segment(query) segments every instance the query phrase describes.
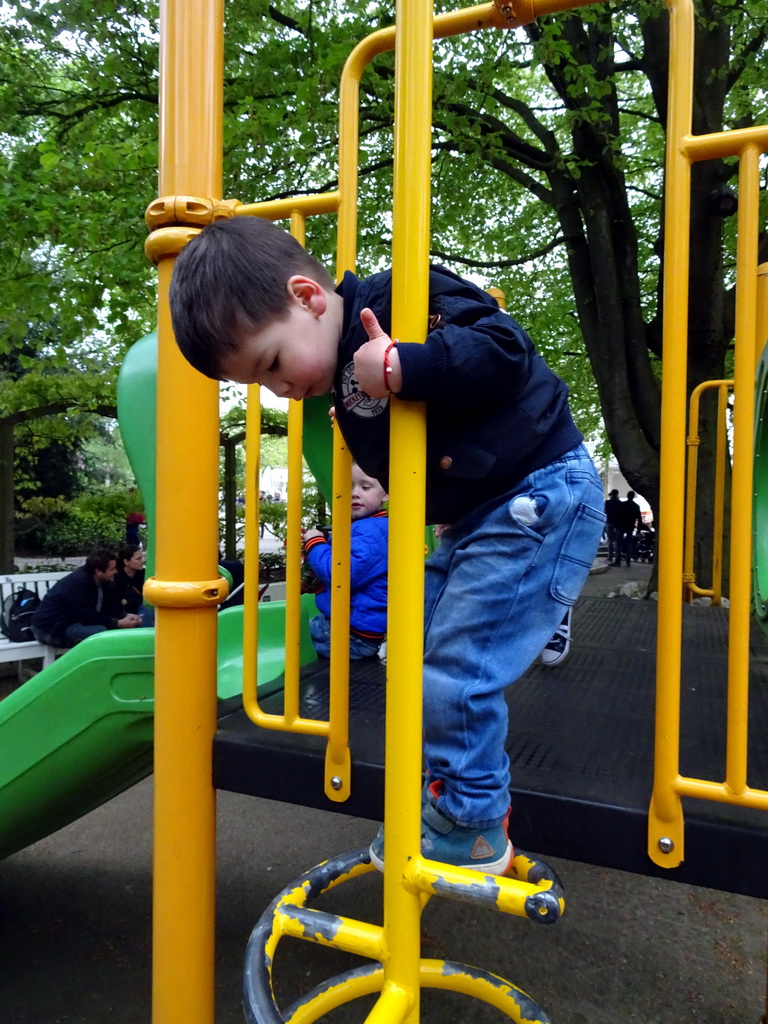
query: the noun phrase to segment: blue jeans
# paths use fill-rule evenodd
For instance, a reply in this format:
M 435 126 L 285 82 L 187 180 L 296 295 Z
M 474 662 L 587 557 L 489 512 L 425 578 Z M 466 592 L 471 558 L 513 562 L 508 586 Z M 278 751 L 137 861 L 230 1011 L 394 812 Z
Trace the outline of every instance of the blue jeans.
M 424 735 L 426 764 L 432 778 L 444 781 L 440 808 L 459 825 L 487 828 L 503 821 L 509 806 L 509 761 L 505 749 L 508 726 L 508 711 L 503 690 L 525 672 L 561 624 L 566 608 L 575 603 L 595 557 L 604 525 L 602 486 L 587 451 L 582 445 L 529 476 L 499 501 L 490 502 L 461 518 L 441 535 L 439 547 L 425 565 Z
M 68 643 L 73 646 L 85 639 L 96 634 L 107 630 L 106 626 L 97 624 L 91 625 L 86 625 L 79 623 L 72 623 L 66 627 L 65 633 Z
M 141 619 L 141 627 L 155 627 L 155 607 L 146 603 L 142 603 L 136 614 L 138 614 Z
M 309 624 L 311 638 L 319 658 L 330 658 L 330 619 L 323 614 L 318 614 L 311 619 Z M 350 633 L 349 643 L 350 647 L 350 660 L 358 660 L 377 656 L 382 642 L 367 639 Z

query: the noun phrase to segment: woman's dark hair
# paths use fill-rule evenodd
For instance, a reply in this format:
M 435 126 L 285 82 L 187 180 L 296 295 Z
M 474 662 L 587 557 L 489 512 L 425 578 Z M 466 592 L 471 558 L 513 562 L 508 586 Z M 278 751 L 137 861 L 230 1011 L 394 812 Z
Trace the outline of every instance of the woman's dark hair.
M 143 548 L 140 544 L 129 543 L 122 545 L 118 552 L 117 559 L 118 569 L 120 570 L 124 568 L 124 563 L 132 558 L 136 552 Z
M 288 279 L 297 274 L 310 277 L 327 290 L 333 291 L 334 283 L 326 268 L 309 255 L 291 235 L 267 221 L 251 216 L 241 216 L 212 223 L 186 244 L 176 260 L 170 288 L 170 309 L 176 340 L 183 355 L 198 371 L 213 379 L 221 379 L 220 365 L 227 356 L 237 351 L 242 331 L 249 329 L 258 329 L 287 315 L 289 307 Z

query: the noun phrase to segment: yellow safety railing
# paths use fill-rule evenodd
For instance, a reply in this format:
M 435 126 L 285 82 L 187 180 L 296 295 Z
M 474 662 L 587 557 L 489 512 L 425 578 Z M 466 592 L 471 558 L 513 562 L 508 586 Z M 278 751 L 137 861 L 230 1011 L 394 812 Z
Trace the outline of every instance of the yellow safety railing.
M 759 156 L 768 149 L 768 125 L 697 136 L 692 135 L 694 12 L 692 0 L 670 0 L 670 70 L 665 187 L 664 368 L 662 392 L 662 425 L 659 554 L 659 587 L 654 787 L 649 813 L 648 853 L 652 860 L 663 867 L 676 867 L 684 858 L 684 824 L 681 797 L 695 797 L 768 809 L 768 792 L 751 789 L 747 782 L 747 711 L 748 706 L 751 550 L 752 492 L 753 430 L 758 244 Z M 695 162 L 724 157 L 739 157 L 739 193 L 736 292 L 732 493 L 726 771 L 724 782 L 685 778 L 679 773 L 682 606 L 680 598 L 680 568 L 683 564 L 687 344 L 688 328 L 690 184 L 691 168 Z
M 332 634 L 329 721 L 302 718 L 299 711 L 301 627 L 300 581 L 301 577 L 301 524 L 303 477 L 302 461 L 303 439 L 303 402 L 289 402 L 285 641 L 284 704 L 282 715 L 262 712 L 257 696 L 258 610 L 258 557 L 259 533 L 258 512 L 251 514 L 248 509 L 258 509 L 260 430 L 260 386 L 252 385 L 248 390 L 246 421 L 246 480 L 245 583 L 243 669 L 243 704 L 251 720 L 261 727 L 327 737 L 325 783 L 325 794 L 334 801 L 347 800 L 351 790 L 351 766 L 348 742 L 349 636 L 349 561 L 351 537 L 350 510 L 350 460 L 339 431 L 334 431 L 334 464 L 333 501 L 335 561 L 345 567 L 345 571 L 334 572 L 332 587 Z M 339 192 L 327 195 L 237 207 L 236 215 L 255 215 L 275 220 L 290 216 L 292 235 L 304 246 L 306 215 L 334 212 L 339 208 Z
M 686 487 L 684 564 L 683 569 L 684 598 L 690 603 L 695 596 L 710 597 L 713 605 L 720 605 L 722 600 L 722 561 L 726 458 L 727 454 L 727 407 L 729 391 L 733 386 L 733 380 L 705 381 L 694 389 L 690 400 L 689 433 L 686 439 L 688 453 Z M 712 589 L 705 589 L 697 585 L 694 564 L 695 519 L 698 469 L 698 449 L 700 444 L 699 423 L 700 398 L 704 392 L 714 388 L 718 388 L 718 409 L 717 416 L 712 550 Z
M 768 339 L 768 263 L 763 263 L 757 269 L 757 296 L 755 346 L 755 366 L 758 364 Z
M 258 386 L 250 387 L 248 397 L 246 460 L 246 550 L 244 628 L 244 707 L 251 720 L 262 727 L 328 737 L 324 793 L 335 802 L 347 800 L 351 791 L 351 767 L 348 744 L 349 638 L 349 568 L 333 573 L 331 600 L 330 714 L 327 722 L 302 718 L 299 714 L 299 692 L 300 606 L 299 602 L 301 478 L 301 403 L 291 401 L 289 408 L 289 470 L 286 617 L 285 701 L 283 715 L 267 714 L 260 709 L 257 694 L 258 613 L 255 596 L 258 591 L 258 560 L 247 554 L 258 550 L 258 516 L 248 511 L 258 507 L 257 484 L 259 475 L 258 454 L 260 423 Z M 359 122 L 359 85 L 365 68 L 377 56 L 395 48 L 395 26 L 371 34 L 355 47 L 344 65 L 340 88 L 339 140 L 339 189 L 323 194 L 251 204 L 233 204 L 234 216 L 252 215 L 275 221 L 291 217 L 292 233 L 303 245 L 305 217 L 338 212 L 337 279 L 356 267 Z M 350 492 L 351 460 L 339 431 L 334 429 L 332 519 L 334 526 L 334 562 L 348 568 L 351 537 Z M 502 14 L 497 5 L 490 3 L 434 17 L 430 22 L 429 40 L 446 37 L 481 28 L 512 26 L 520 21 Z M 421 555 L 423 560 L 423 525 Z
M 338 269 L 353 269 L 356 237 L 358 87 L 364 66 L 377 54 L 396 48 L 396 137 L 392 332 L 404 340 L 421 341 L 427 308 L 428 192 L 412 188 L 416 169 L 429 176 L 431 38 L 485 27 L 514 27 L 551 13 L 589 6 L 593 0 L 500 0 L 433 18 L 429 0 L 399 0 L 395 28 L 375 32 L 350 55 L 341 85 L 339 190 L 333 193 L 252 206 L 221 200 L 223 0 L 161 0 L 160 199 L 150 207 L 148 253 L 159 265 L 159 322 L 157 518 L 157 575 L 146 587 L 156 606 L 154 945 L 153 1020 L 156 1024 L 213 1024 L 215 801 L 210 779 L 211 743 L 216 724 L 216 605 L 226 594 L 226 583 L 217 577 L 218 389 L 184 363 L 174 344 L 166 300 L 173 259 L 193 233 L 218 216 L 246 215 L 291 218 L 293 233 L 302 240 L 306 215 L 339 213 Z M 749 546 L 742 542 L 751 532 L 751 420 L 755 369 L 758 158 L 768 147 L 768 129 L 763 127 L 692 136 L 693 0 L 668 0 L 671 17 L 670 120 L 668 129 L 662 446 L 657 741 L 654 793 L 650 814 L 649 851 L 655 862 L 671 867 L 683 858 L 682 795 L 768 807 L 768 794 L 748 789 L 746 779 L 746 699 L 748 682 Z M 740 157 L 737 280 L 733 492 L 731 621 L 726 782 L 685 779 L 679 775 L 680 569 L 683 563 L 688 245 L 691 164 L 725 155 Z M 394 399 L 392 439 L 389 683 L 391 704 L 403 710 L 387 720 L 385 919 L 381 929 L 350 923 L 344 933 L 348 947 L 382 960 L 381 998 L 369 1021 L 418 1021 L 419 986 L 434 968 L 419 958 L 419 919 L 424 900 L 436 889 L 460 892 L 476 885 L 477 875 L 425 861 L 418 853 L 421 761 L 421 588 L 412 581 L 423 561 L 423 417 L 420 409 Z M 343 692 L 347 652 L 341 608 L 349 606 L 343 582 L 334 582 L 332 675 L 336 685 L 331 721 L 308 725 L 298 714 L 298 683 L 288 682 L 284 716 L 294 728 L 334 731 Z M 245 634 L 250 712 L 260 716 L 255 696 L 257 559 L 249 559 Z M 337 435 L 334 442 L 334 547 L 344 545 L 344 525 L 350 522 L 348 499 L 337 499 L 349 480 L 349 456 Z M 251 389 L 248 411 L 248 506 L 257 508 L 259 413 L 256 391 Z M 301 445 L 294 438 L 290 450 L 289 531 L 298 537 Z M 286 677 L 297 678 L 298 595 L 287 602 Z M 499 910 L 526 912 L 521 880 L 506 877 L 495 882 Z M 343 769 L 346 725 L 328 747 Z M 288 550 L 288 576 L 296 578 L 298 550 Z M 300 435 L 300 407 L 291 410 L 292 438 Z M 348 793 L 348 776 L 329 796 L 340 799 Z M 258 536 L 258 517 L 253 515 L 249 537 Z

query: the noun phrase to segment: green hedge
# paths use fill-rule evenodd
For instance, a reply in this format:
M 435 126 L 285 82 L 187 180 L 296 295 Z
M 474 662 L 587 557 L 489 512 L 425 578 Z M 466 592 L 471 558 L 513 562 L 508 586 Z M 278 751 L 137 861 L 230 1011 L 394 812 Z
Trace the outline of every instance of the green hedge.
M 143 512 L 141 497 L 135 489 L 116 487 L 103 487 L 80 495 L 68 502 L 58 498 L 32 498 L 22 503 L 22 509 L 17 513 L 19 542 L 24 548 L 36 551 L 45 556 L 62 557 L 85 554 L 97 548 L 104 547 L 116 549 L 125 542 L 125 519 L 130 512 Z

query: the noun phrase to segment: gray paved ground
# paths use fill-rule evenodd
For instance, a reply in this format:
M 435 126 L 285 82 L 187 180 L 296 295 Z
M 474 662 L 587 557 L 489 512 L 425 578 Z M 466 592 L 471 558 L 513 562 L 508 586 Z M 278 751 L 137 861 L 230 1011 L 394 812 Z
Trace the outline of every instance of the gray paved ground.
M 569 909 L 555 928 L 538 928 L 526 921 L 434 899 L 424 915 L 425 955 L 445 956 L 494 970 L 529 992 L 558 1024 L 756 1024 L 764 1008 L 767 916 L 764 902 L 552 859 L 566 886 Z M 0 864 L 0 1024 L 149 1024 L 150 1012 L 151 779 L 80 821 Z M 249 933 L 262 910 L 284 885 L 326 855 L 364 846 L 373 828 L 365 821 L 221 792 L 219 799 L 217 982 L 216 1024 L 241 1024 L 239 1000 L 242 957 Z M 278 952 L 277 985 L 286 1002 L 301 990 L 351 964 L 344 956 L 304 944 L 283 944 Z M 426 995 L 423 1007 L 423 1024 L 453 1021 L 477 1024 L 502 1020 L 498 1013 L 461 997 Z M 336 911 L 367 920 L 379 920 L 380 888 L 376 877 L 365 878 L 324 898 Z M 648 566 L 593 574 L 585 591 L 593 597 L 613 591 L 617 581 L 648 577 Z M 363 1021 L 365 1014 L 359 1005 L 326 1018 L 336 1024 Z

